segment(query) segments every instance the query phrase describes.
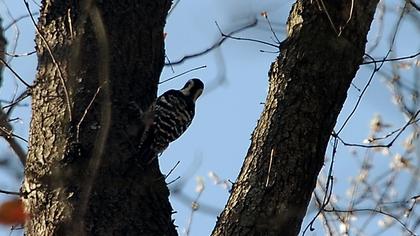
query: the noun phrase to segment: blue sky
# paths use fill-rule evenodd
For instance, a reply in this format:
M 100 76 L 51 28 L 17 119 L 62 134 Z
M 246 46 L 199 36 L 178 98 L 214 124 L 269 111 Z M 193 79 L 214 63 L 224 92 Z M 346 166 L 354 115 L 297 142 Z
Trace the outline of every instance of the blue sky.
M 201 78 L 206 85 L 206 91 L 198 101 L 195 120 L 186 133 L 166 150 L 160 158 L 162 172 L 168 172 L 180 160 L 179 165 L 167 180 L 181 176 L 181 181 L 188 181 L 182 191 L 191 198 L 195 198 L 195 176 L 202 176 L 205 182 L 205 189 L 198 202 L 211 208 L 211 213 L 200 209 L 194 214 L 190 235 L 208 235 L 214 226 L 217 215 L 212 212 L 223 209 L 229 194 L 226 190 L 213 184 L 207 174 L 213 170 L 220 178 L 234 181 L 238 174 L 249 145 L 251 134 L 261 113 L 267 92 L 268 72 L 271 62 L 278 56 L 274 53 L 260 52 L 260 50 L 275 51 L 276 49 L 260 44 L 229 39 L 219 48 L 206 55 L 195 58 L 173 68 L 165 67 L 161 79 L 162 80 L 196 67 L 206 65 L 205 69 L 199 70 L 162 84 L 159 89 L 159 95 L 170 88 L 181 88 L 185 82 L 192 77 Z M 218 23 L 225 33 L 237 28 L 257 17 L 258 23 L 256 27 L 244 31 L 234 36 L 258 39 L 272 43 L 272 35 L 264 18 L 260 16 L 260 11 L 267 11 L 280 41 L 285 38 L 283 30 L 291 5 L 291 1 L 283 2 L 268 0 L 264 1 L 238 0 L 224 1 L 220 0 L 202 1 L 182 0 L 168 19 L 166 30 L 166 52 L 169 59 L 175 61 L 185 55 L 203 50 L 219 39 L 220 35 L 214 21 Z M 342 137 L 348 142 L 361 143 L 370 133 L 369 123 L 375 114 L 380 114 L 386 123 L 392 124 L 392 130 L 401 127 L 406 121 L 392 101 L 390 92 L 382 75 L 376 74 L 361 103 L 356 112 L 342 133 Z M 333 191 L 345 199 L 351 176 L 357 175 L 361 157 L 353 157 L 350 153 L 355 150 L 362 157 L 364 149 L 351 148 L 339 145 L 334 168 L 335 185 Z M 416 53 L 419 49 L 419 30 L 412 22 L 404 21 L 398 34 L 392 57 L 404 56 Z M 16 53 L 26 53 L 34 50 L 34 28 L 28 18 L 19 22 L 19 39 Z M 28 83 L 34 78 L 36 65 L 36 56 L 14 58 L 11 64 Z M 409 131 L 401 135 L 389 156 L 371 152 L 375 167 L 372 173 L 374 175 L 388 169 L 392 154 L 402 152 L 400 145 Z M 190 206 L 181 201 L 179 197 L 172 196 L 171 201 L 176 212 L 175 219 L 181 236 L 186 226 L 190 212 Z M 3 26 L 11 22 L 4 5 L 6 4 L 14 18 L 26 14 L 23 1 L 5 0 L 0 3 L 0 13 L 3 18 Z M 13 115 L 21 120 L 14 124 L 15 132 L 24 137 L 28 137 L 28 127 L 30 119 L 30 107 L 19 107 Z M 10 99 L 15 90 L 21 91 L 25 88 L 17 83 L 7 70 L 0 92 L 2 99 Z M 384 32 L 389 34 L 398 15 L 398 7 L 402 5 L 402 1 L 389 1 L 387 3 L 389 14 L 385 16 Z M 0 169 L 0 189 L 18 190 L 21 179 L 11 176 L 11 171 Z M 359 91 L 353 87 L 348 91 L 348 98 L 337 123 L 338 128 L 352 109 L 359 95 Z M 373 69 L 368 66 L 362 66 L 353 82 L 355 86 L 362 89 Z M 376 58 L 381 58 L 387 53 L 389 40 L 386 35 L 377 48 L 369 54 Z M 376 20 L 369 35 L 368 47 L 375 39 L 378 28 L 378 20 Z M 16 29 L 10 28 L 6 33 L 9 43 L 9 52 L 16 33 Z M 415 67 L 401 72 L 409 80 L 414 80 Z M 401 184 L 397 192 L 404 190 L 404 185 L 409 175 L 402 173 L 400 178 Z M 315 231 L 307 235 L 323 235 L 322 226 L 318 224 Z M 0 148 L 5 153 L 11 153 L 6 143 L 2 142 Z M 378 227 L 376 223 L 371 223 L 368 230 L 373 234 Z M 381 235 L 395 235 L 401 231 L 396 228 Z M 10 230 L 3 227 L 0 235 L 8 235 Z M 387 63 L 382 70 L 391 73 L 391 67 Z M 413 191 L 413 195 L 420 192 L 418 186 Z M 0 201 L 8 197 L 0 194 Z M 15 161 L 14 166 L 19 169 L 19 163 Z M 37 11 L 36 5 L 31 3 L 32 8 Z M 311 219 L 310 213 L 305 222 Z M 29 104 L 29 100 L 25 100 L 25 104 Z M 12 235 L 20 235 L 19 231 Z M 216 81 L 223 81 L 220 85 Z

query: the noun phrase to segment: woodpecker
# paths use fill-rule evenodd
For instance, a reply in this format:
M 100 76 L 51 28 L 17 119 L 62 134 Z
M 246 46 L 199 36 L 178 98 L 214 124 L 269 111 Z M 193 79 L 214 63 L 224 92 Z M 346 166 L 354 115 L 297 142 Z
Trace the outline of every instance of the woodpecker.
M 196 78 L 188 80 L 181 90 L 171 90 L 167 91 L 157 98 L 154 104 L 151 108 L 151 117 L 153 117 L 153 122 L 149 122 L 150 124 L 145 133 L 140 145 L 141 153 L 144 156 L 148 155 L 148 158 L 152 158 L 150 162 L 155 159 L 157 155 L 163 152 L 168 146 L 172 142 L 181 136 L 186 130 L 191 123 L 195 114 L 195 102 L 202 93 L 204 88 L 204 83 L 200 80 Z

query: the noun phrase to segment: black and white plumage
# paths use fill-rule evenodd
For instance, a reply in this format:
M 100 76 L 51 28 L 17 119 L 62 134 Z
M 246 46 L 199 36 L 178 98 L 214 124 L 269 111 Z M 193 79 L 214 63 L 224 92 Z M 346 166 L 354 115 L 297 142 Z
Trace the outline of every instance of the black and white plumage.
M 141 149 L 143 149 L 142 155 L 147 154 L 152 158 L 156 155 L 163 152 L 167 148 L 170 143 L 180 137 L 186 130 L 193 120 L 195 113 L 195 102 L 202 93 L 204 88 L 204 84 L 201 80 L 194 78 L 187 82 L 181 90 L 169 90 L 157 98 L 152 108 L 152 113 L 153 121 L 145 134 L 146 136 L 143 142 L 141 142 Z M 148 152 L 144 152 L 147 148 Z

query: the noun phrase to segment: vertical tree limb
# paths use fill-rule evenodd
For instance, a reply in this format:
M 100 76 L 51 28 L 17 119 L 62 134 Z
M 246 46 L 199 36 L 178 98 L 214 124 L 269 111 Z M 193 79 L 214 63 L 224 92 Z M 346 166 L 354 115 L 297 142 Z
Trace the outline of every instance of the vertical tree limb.
M 91 1 L 91 5 L 83 1 L 54 1 L 48 0 L 43 2 L 38 26 L 40 35 L 36 39 L 39 63 L 32 103 L 33 114 L 30 132 L 30 150 L 22 189 L 26 206 L 32 217 L 25 227 L 26 235 L 175 235 L 176 231 L 171 219 L 172 209 L 168 200 L 169 191 L 156 163 L 146 166 L 138 155 L 137 150 L 143 127 L 139 108 L 145 112 L 156 97 L 157 84 L 164 62 L 163 28 L 168 10 L 171 2 L 166 0 L 150 1 Z M 66 94 L 60 77 L 64 78 L 70 99 L 66 99 Z M 59 74 L 52 55 L 63 73 Z M 48 42 L 52 56 L 48 51 L 43 39 Z M 68 115 L 68 105 L 73 113 Z
M 361 63 L 364 53 L 367 35 L 378 1 L 354 1 L 340 2 L 329 0 L 308 1 L 298 0 L 292 8 L 288 21 L 288 37 L 281 45 L 280 55 L 272 65 L 269 74 L 269 90 L 264 110 L 252 137 L 252 141 L 239 176 L 233 188 L 232 193 L 226 206 L 218 220 L 212 235 L 280 235 L 285 236 L 298 234 L 320 170 L 324 162 L 324 156 L 330 136 L 346 97 L 348 89 Z M 349 12 L 353 13 L 349 21 Z

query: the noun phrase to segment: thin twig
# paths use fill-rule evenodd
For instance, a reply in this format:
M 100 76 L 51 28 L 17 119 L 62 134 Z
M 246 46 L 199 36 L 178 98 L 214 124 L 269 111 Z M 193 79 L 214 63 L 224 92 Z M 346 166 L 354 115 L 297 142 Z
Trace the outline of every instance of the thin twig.
M 275 41 L 278 45 L 279 44 L 281 43 L 276 34 L 272 26 L 271 22 L 268 17 L 268 14 L 265 12 L 262 14 L 265 19 L 267 20 L 270 30 L 272 33 L 275 39 Z
M 381 61 L 388 62 L 394 61 L 398 61 L 410 59 L 414 58 L 420 55 L 420 52 L 418 52 L 412 55 L 401 57 L 387 59 L 383 60 L 379 60 Z M 364 65 L 373 64 L 378 62 L 378 60 L 373 59 L 373 60 L 366 62 L 361 63 L 361 65 Z
M 9 118 L 13 110 L 16 106 L 19 103 L 25 99 L 30 96 L 31 92 L 30 89 L 27 89 L 21 93 L 18 97 L 13 100 L 12 101 L 11 103 L 3 107 L 2 110 L 8 109 L 6 113 Z
M 417 123 L 420 119 L 416 119 L 417 117 L 420 113 L 420 108 L 406 123 L 402 128 L 395 130 L 394 131 L 390 133 L 388 137 L 392 135 L 397 132 L 398 132 L 396 136 L 387 144 L 367 145 L 361 144 L 349 143 L 345 142 L 341 137 L 339 137 L 337 133 L 336 136 L 340 141 L 343 145 L 348 146 L 360 147 L 367 148 L 379 148 L 383 147 L 384 148 L 388 148 L 392 146 L 393 144 L 398 138 L 402 133 L 409 125 Z
M 193 71 L 194 71 L 206 68 L 208 66 L 204 65 L 202 66 L 200 66 L 186 71 L 182 73 L 169 78 L 162 81 L 157 84 L 162 84 L 169 81 L 181 76 L 189 73 Z
M 266 45 L 271 46 L 275 48 L 277 48 L 280 46 L 275 44 L 270 43 L 260 40 L 247 38 L 237 37 L 232 36 L 228 34 L 223 33 L 220 27 L 217 22 L 216 20 L 215 23 L 220 33 L 223 38 L 228 38 L 241 41 L 247 41 L 254 42 Z
M 181 178 L 181 176 L 177 176 L 176 178 L 168 182 L 167 181 L 167 185 L 171 185 L 172 184 Z
M 165 175 L 165 178 L 166 180 L 177 167 L 180 163 L 180 161 L 177 161 L 177 162 L 171 169 L 168 173 L 168 174 Z
M 396 221 L 408 232 L 412 235 L 416 235 L 414 232 L 409 229 L 407 225 L 395 216 L 390 213 L 388 213 L 379 209 L 359 208 L 361 209 L 350 209 L 346 210 L 333 208 L 331 209 L 324 209 L 324 211 L 329 212 L 351 213 L 362 212 L 372 212 L 377 213 L 388 216 L 389 217 Z
M 14 20 L 6 26 L 5 25 L 4 31 L 7 31 L 8 29 L 19 21 L 25 18 L 30 17 L 30 14 L 27 14 L 20 16 L 16 18 L 14 18 Z M 40 15 L 38 14 L 40 13 L 36 12 L 31 14 L 34 16 Z
M 1 132 L 5 134 L 1 134 L 1 135 L 6 137 L 7 138 L 15 137 L 27 143 L 29 142 L 24 138 L 11 132 L 11 131 L 5 128 L 0 126 L 0 134 Z
M 186 236 L 189 236 L 192 224 L 193 217 L 195 212 L 200 208 L 198 201 L 201 196 L 203 192 L 204 191 L 199 191 L 196 197 L 192 203 L 191 201 L 191 208 L 190 215 L 188 219 L 186 228 L 185 233 Z
M 27 141 L 19 136 L 15 135 L 12 131 L 12 127 L 9 122 L 7 114 L 1 109 L 0 110 L 0 136 L 3 136 L 6 141 L 7 141 L 14 152 L 15 152 L 23 166 L 25 166 L 26 162 L 26 158 L 27 154 L 24 150 L 19 144 L 16 140 L 15 138 L 18 138 L 27 142 Z
M 391 41 L 390 46 L 387 53 L 383 59 L 381 60 L 379 66 L 377 61 L 367 53 L 365 55 L 369 57 L 373 62 L 374 60 L 374 69 L 371 74 L 369 79 L 357 100 L 356 103 L 351 112 L 347 117 L 342 125 L 336 134 L 339 135 L 351 118 L 354 114 L 358 107 L 364 94 L 369 86 L 374 76 L 382 67 L 387 59 L 393 48 L 400 24 L 401 24 L 407 4 L 407 2 L 406 2 L 398 20 Z
M 336 137 L 334 137 L 333 146 L 333 150 L 331 156 L 332 156 L 330 165 L 327 178 L 327 182 L 325 188 L 325 194 L 321 205 L 320 208 L 317 213 L 308 224 L 305 228 L 302 234 L 303 236 L 306 234 L 307 230 L 313 231 L 314 229 L 313 225 L 318 217 L 329 203 L 332 195 L 334 179 L 332 173 L 334 164 L 334 160 L 336 155 L 338 145 L 338 141 Z
M 2 52 L 6 55 L 12 57 L 19 57 L 28 56 L 32 55 L 36 53 L 36 51 L 32 51 L 27 53 L 15 54 L 17 53 L 11 53 L 4 51 L 0 51 L 1 52 Z
M 266 181 L 265 187 L 268 187 L 269 185 L 271 171 L 273 158 L 274 150 L 274 148 L 272 148 L 271 151 L 269 164 L 267 176 Z
M 21 76 L 19 76 L 15 70 L 8 65 L 8 64 L 4 59 L 0 58 L 1 63 L 7 67 L 16 77 L 16 78 L 28 88 L 31 88 L 31 84 L 30 86 L 25 80 L 23 80 Z
M 363 96 L 367 90 L 377 71 L 379 71 L 382 67 L 385 61 L 389 55 L 391 51 L 391 49 L 389 49 L 386 55 L 383 60 L 382 60 L 380 65 L 377 65 L 377 63 L 375 60 L 374 68 L 366 84 L 358 97 L 357 101 L 352 110 L 343 123 L 336 134 L 339 135 L 351 118 L 353 116 L 359 105 Z M 370 55 L 366 54 L 366 56 L 367 56 L 373 60 L 374 60 Z
M 208 53 L 221 45 L 227 38 L 225 37 L 221 37 L 220 39 L 208 48 L 198 52 L 190 54 L 188 54 L 184 56 L 180 59 L 175 61 L 172 61 L 170 64 L 166 63 L 165 62 L 165 66 L 171 66 L 181 64 L 185 61 L 189 59 L 203 55 Z M 244 30 L 252 27 L 256 25 L 257 23 L 257 19 L 254 19 L 253 21 L 245 25 L 244 26 L 232 31 L 226 35 L 232 35 L 240 32 Z
M 175 71 L 170 59 L 165 52 L 165 57 L 168 62 L 167 64 L 170 65 L 170 66 L 172 73 L 175 73 Z
M 100 85 L 97 89 L 97 90 L 91 100 L 88 105 L 84 111 L 84 112 L 76 127 L 76 138 L 77 142 L 79 142 L 80 128 L 81 124 L 84 120 L 88 112 L 96 98 L 99 93 L 101 89 L 101 87 Z
M 0 189 L 0 193 L 14 195 L 20 196 L 20 193 L 19 192 L 9 191 L 4 190 Z

